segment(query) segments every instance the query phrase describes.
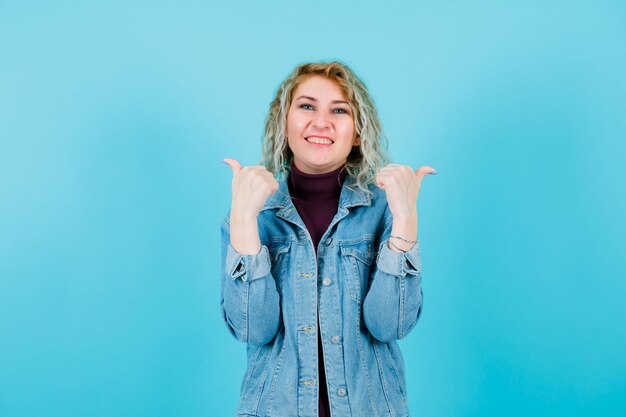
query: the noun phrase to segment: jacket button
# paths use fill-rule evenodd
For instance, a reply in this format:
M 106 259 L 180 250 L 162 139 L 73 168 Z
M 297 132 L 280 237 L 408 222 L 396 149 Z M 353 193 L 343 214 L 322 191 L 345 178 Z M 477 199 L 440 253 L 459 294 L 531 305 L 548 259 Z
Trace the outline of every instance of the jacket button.
M 334 344 L 338 344 L 340 340 L 340 337 L 338 335 L 334 335 L 333 337 L 332 335 L 331 342 Z
M 322 282 L 324 284 L 322 285 L 329 286 L 331 283 L 331 279 L 327 277 L 328 278 L 324 278 Z
M 341 397 L 347 396 L 346 395 L 347 393 L 345 389 L 341 388 L 340 387 L 337 391 L 337 395 Z
M 328 245 L 330 245 L 332 243 L 333 239 L 332 238 L 328 238 L 325 240 L 325 244 Z

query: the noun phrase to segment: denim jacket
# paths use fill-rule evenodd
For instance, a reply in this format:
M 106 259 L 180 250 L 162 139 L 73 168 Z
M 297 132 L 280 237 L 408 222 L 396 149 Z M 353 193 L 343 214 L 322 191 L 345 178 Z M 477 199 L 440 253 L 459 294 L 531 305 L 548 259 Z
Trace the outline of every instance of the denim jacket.
M 311 237 L 290 198 L 286 178 L 280 182 L 278 191 L 268 198 L 258 217 L 261 251 L 255 255 L 241 255 L 231 246 L 229 216 L 224 221 L 221 228 L 222 268 L 221 289 L 221 307 L 226 324 L 234 337 L 247 344 L 247 368 L 241 386 L 238 416 L 281 417 L 318 417 L 318 319 L 320 328 L 329 399 L 333 417 L 408 416 L 403 358 L 396 341 L 409 333 L 420 317 L 422 301 L 419 242 L 408 252 L 400 253 L 389 250 L 386 242 L 391 232 L 392 218 L 384 192 L 374 185 L 369 186 L 373 197 L 354 186 L 355 180 L 348 175 L 342 187 L 337 213 L 320 241 L 316 256 Z

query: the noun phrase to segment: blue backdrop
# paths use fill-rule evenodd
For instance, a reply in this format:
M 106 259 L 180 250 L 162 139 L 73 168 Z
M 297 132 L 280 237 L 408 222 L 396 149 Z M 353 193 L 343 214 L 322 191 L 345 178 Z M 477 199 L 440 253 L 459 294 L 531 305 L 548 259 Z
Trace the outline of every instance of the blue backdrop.
M 435 166 L 440 175 L 425 177 L 419 204 L 425 310 L 416 328 L 401 344 L 407 363 L 409 404 L 414 416 L 614 416 L 626 414 L 626 215 L 626 4 L 616 1 L 484 1 L 286 2 L 124 1 L 101 2 L 0 2 L 0 417 L 78 417 L 233 416 L 245 363 L 245 347 L 231 337 L 221 320 L 219 308 L 219 225 L 229 206 L 231 173 L 221 158 L 234 156 L 246 165 L 259 162 L 263 119 L 277 85 L 298 62 L 338 58 L 352 66 L 368 85 L 379 108 L 395 163 Z

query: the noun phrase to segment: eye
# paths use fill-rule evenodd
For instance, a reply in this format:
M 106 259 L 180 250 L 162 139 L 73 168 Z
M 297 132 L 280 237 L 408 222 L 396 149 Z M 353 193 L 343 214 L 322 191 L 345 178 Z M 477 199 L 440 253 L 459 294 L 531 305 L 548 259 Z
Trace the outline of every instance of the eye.
M 332 111 L 339 114 L 347 114 L 349 113 L 347 109 L 343 108 L 337 108 Z
M 305 109 L 306 110 L 312 110 L 313 108 L 313 106 L 309 104 L 308 104 L 304 103 L 306 104 L 302 104 L 298 107 Z

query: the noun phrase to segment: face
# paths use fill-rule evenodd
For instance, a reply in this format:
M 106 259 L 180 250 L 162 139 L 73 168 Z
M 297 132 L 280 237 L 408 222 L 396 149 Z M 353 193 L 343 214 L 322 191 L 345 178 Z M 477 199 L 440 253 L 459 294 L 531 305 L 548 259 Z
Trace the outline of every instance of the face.
M 294 155 L 294 163 L 299 170 L 305 173 L 314 174 L 328 173 L 337 169 L 345 164 L 352 147 L 360 144 L 360 140 L 357 136 L 354 126 L 354 117 L 351 109 L 339 86 L 333 81 L 320 76 L 309 76 L 296 89 L 293 95 L 293 99 L 287 115 L 287 131 L 288 145 Z

